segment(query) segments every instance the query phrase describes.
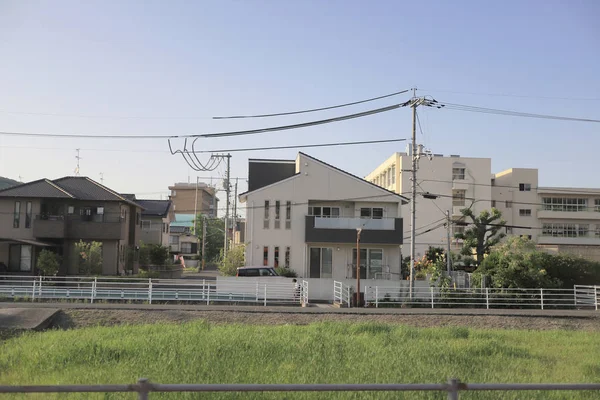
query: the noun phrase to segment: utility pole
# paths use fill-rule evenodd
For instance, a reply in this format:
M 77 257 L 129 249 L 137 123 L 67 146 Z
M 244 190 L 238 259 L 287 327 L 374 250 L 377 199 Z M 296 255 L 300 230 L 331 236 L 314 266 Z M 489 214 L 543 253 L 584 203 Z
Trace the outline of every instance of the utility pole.
M 233 202 L 234 200 L 233 209 L 233 216 L 232 235 L 232 243 L 236 242 L 235 241 L 235 236 L 237 229 L 237 203 L 238 183 L 238 178 L 236 178 L 236 180 L 234 192 L 234 197 Z
M 198 202 L 198 176 L 196 177 L 195 192 L 194 215 L 194 234 L 196 237 L 197 243 L 198 245 L 199 240 L 198 236 L 197 227 L 199 221 L 198 220 L 197 206 Z M 199 250 L 197 248 L 197 256 Z M 203 222 L 203 229 L 204 227 L 204 220 Z M 204 241 L 204 236 L 203 239 Z
M 206 215 L 203 215 L 202 239 L 202 270 L 204 270 L 205 266 L 206 258 L 205 254 L 206 242 L 206 232 L 207 228 L 206 227 L 207 223 L 207 219 Z
M 414 276 L 415 248 L 416 222 L 416 186 L 418 154 L 416 139 L 416 108 L 418 103 L 416 97 L 416 89 L 413 89 L 412 116 L 412 145 L 411 190 L 411 233 L 410 256 L 409 296 L 411 300 L 413 296 Z
M 447 219 L 447 252 L 446 256 L 447 260 L 447 272 L 450 277 L 451 271 L 451 225 L 450 212 L 448 209 L 446 213 Z
M 226 171 L 226 178 L 224 183 L 226 194 L 226 206 L 224 222 L 224 249 L 223 253 L 224 257 L 226 256 L 228 247 L 228 231 L 229 219 L 230 197 L 230 161 L 231 155 L 227 154 L 225 157 L 227 158 Z

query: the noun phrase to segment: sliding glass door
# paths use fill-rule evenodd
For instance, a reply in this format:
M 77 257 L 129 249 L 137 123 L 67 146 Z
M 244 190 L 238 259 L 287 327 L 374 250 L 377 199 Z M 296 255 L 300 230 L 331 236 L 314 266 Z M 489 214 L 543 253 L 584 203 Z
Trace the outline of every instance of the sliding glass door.
M 309 272 L 310 278 L 332 278 L 332 264 L 333 248 L 322 248 L 310 247 L 309 264 Z

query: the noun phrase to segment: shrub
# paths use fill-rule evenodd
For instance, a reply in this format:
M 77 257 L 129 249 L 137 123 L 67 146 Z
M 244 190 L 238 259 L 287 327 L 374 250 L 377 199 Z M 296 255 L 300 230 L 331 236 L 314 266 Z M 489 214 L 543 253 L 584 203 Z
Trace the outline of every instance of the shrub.
M 171 264 L 170 259 L 169 247 L 153 244 L 148 245 L 143 243 L 140 247 L 140 264 L 143 266 L 153 265 L 156 266 L 163 266 Z
M 148 279 L 152 279 L 159 278 L 160 275 L 158 271 L 149 271 L 141 270 L 138 274 L 133 277 L 135 278 Z
M 293 270 L 289 268 L 285 267 L 277 267 L 276 270 L 277 274 L 284 277 L 295 278 L 297 277 L 297 273 Z
M 60 266 L 62 262 L 62 258 L 55 253 L 44 249 L 40 253 L 37 259 L 37 267 L 41 274 L 45 276 L 54 276 L 58 273 Z
M 245 250 L 244 246 L 240 245 L 230 249 L 227 254 L 223 259 L 219 266 L 219 270 L 223 276 L 235 276 L 237 272 L 237 268 L 244 266 L 245 260 Z

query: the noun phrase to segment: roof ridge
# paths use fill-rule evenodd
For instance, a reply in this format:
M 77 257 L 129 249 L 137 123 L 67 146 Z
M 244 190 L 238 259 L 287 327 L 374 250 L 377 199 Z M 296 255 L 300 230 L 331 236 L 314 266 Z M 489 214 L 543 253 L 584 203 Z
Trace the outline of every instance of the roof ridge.
M 43 180 L 50 184 L 51 185 L 69 196 L 74 199 L 78 198 L 51 180 L 44 178 Z
M 47 178 L 42 178 L 36 180 L 24 183 L 6 188 L 0 190 L 0 193 L 22 187 L 32 185 L 38 183 L 44 182 L 47 183 L 56 189 L 62 192 L 68 196 L 74 199 L 76 198 L 75 196 L 67 191 L 63 188 L 59 186 L 51 180 Z

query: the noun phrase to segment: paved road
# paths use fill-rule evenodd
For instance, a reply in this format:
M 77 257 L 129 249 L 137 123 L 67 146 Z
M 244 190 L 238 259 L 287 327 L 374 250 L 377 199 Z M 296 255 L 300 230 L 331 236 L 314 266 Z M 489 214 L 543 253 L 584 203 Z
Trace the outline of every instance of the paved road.
M 483 315 L 508 316 L 549 317 L 570 318 L 595 318 L 600 324 L 600 311 L 590 310 L 534 310 L 512 309 L 461 309 L 399 308 L 347 308 L 323 307 L 265 306 L 208 305 L 146 304 L 112 304 L 68 303 L 6 302 L 8 303 L 0 303 L 0 309 L 7 308 L 50 308 L 73 309 L 98 309 L 121 310 L 165 310 L 198 311 L 262 313 L 287 313 L 320 314 L 336 313 L 343 314 L 360 314 L 367 315 L 371 314 L 410 315 L 468 315 L 479 316 Z

